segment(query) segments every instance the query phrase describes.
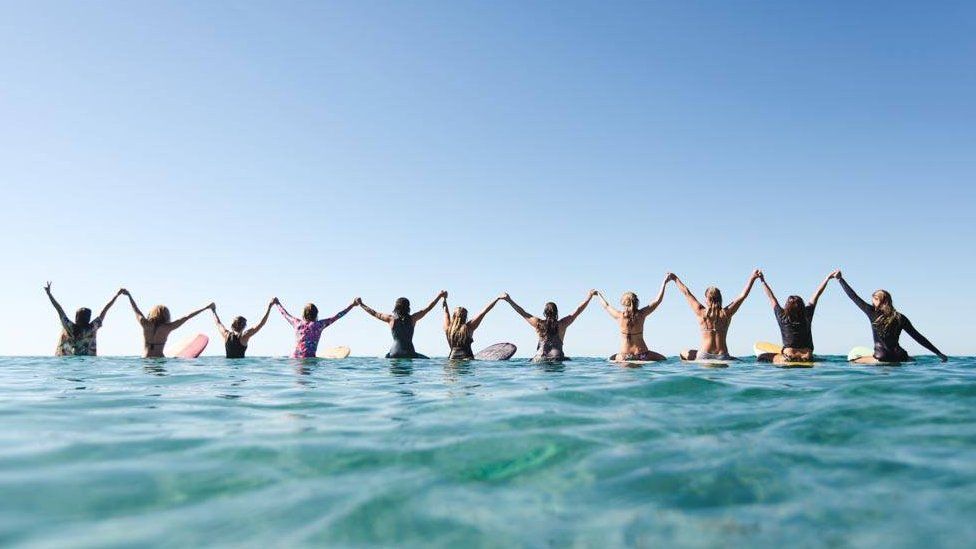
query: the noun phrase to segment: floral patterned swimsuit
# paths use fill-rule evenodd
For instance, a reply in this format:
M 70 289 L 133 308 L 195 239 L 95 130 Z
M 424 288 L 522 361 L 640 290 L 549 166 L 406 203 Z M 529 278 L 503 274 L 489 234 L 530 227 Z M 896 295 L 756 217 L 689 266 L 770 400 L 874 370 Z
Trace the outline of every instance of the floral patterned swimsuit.
M 323 330 L 337 320 L 346 315 L 345 311 L 341 312 L 330 318 L 314 321 L 308 321 L 294 317 L 287 313 L 281 305 L 277 304 L 276 306 L 285 319 L 296 329 L 296 347 L 292 355 L 293 358 L 314 358 L 316 355 L 317 347 Z
M 97 352 L 96 334 L 98 330 L 102 325 L 102 321 L 97 318 L 90 323 L 88 328 L 83 331 L 80 335 L 75 336 L 75 324 L 66 317 L 62 317 L 61 320 L 64 330 L 61 334 L 55 356 L 95 356 Z

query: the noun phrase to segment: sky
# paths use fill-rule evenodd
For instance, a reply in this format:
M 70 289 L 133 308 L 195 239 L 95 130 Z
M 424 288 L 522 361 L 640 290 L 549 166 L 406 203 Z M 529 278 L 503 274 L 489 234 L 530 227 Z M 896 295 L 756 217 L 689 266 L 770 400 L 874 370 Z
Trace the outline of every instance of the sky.
M 369 2 L 20 2 L 0 3 L 0 226 L 2 241 L 0 355 L 51 355 L 61 327 L 42 289 L 46 280 L 69 314 L 81 305 L 97 311 L 120 286 L 128 287 L 144 310 L 165 302 L 176 316 L 214 300 L 225 320 L 241 313 L 254 324 L 273 295 L 296 314 L 308 300 L 330 315 L 357 297 L 387 312 L 401 294 L 419 307 L 445 288 L 451 304 L 477 310 L 503 290 L 536 315 L 550 299 L 568 314 L 590 288 L 601 289 L 615 305 L 625 290 L 650 301 L 667 271 L 675 271 L 698 295 L 714 284 L 730 299 L 740 292 L 752 268 L 762 268 L 781 300 L 793 292 L 808 297 L 827 273 L 837 267 L 863 296 L 884 287 L 919 330 L 949 355 L 976 354 L 968 295 L 975 274 L 976 192 L 976 4 L 969 2 Z M 813 326 L 818 352 L 838 354 L 872 342 L 868 322 L 833 283 L 821 301 Z M 698 345 L 698 323 L 676 289 L 669 287 L 663 304 L 646 323 L 647 344 L 668 356 Z M 389 328 L 356 310 L 325 331 L 322 346 L 349 345 L 356 356 L 382 355 L 390 345 Z M 595 302 L 570 329 L 565 347 L 569 355 L 606 356 L 619 348 L 618 328 Z M 735 317 L 728 339 L 732 353 L 749 354 L 755 340 L 779 340 L 769 301 L 756 290 Z M 528 324 L 501 303 L 475 334 L 476 347 L 509 340 L 531 357 L 537 339 Z M 141 332 L 126 302 L 118 302 L 98 335 L 101 355 L 136 355 L 142 351 Z M 276 313 L 252 343 L 248 354 L 282 356 L 294 347 L 291 328 Z M 447 354 L 439 309 L 417 326 L 416 347 L 429 355 Z M 208 313 L 190 322 L 171 338 L 216 333 Z M 923 350 L 906 336 L 902 342 L 912 354 Z M 223 352 L 215 341 L 206 354 Z

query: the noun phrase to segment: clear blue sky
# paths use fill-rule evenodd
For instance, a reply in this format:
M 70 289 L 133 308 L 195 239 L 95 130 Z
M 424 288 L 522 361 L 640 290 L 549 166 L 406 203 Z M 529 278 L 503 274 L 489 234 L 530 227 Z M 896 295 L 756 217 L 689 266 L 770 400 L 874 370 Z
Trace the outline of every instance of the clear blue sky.
M 697 293 L 713 283 L 733 297 L 753 267 L 762 267 L 779 295 L 809 294 L 827 271 L 838 266 L 863 294 L 884 286 L 921 331 L 950 354 L 973 354 L 972 288 L 976 157 L 976 5 L 971 2 L 585 2 L 8 2 L 0 10 L 0 153 L 3 315 L 0 319 L 0 354 L 51 354 L 60 328 L 41 288 L 47 278 L 68 311 L 83 305 L 96 309 L 122 284 L 145 306 L 165 302 L 178 314 L 214 299 L 225 317 L 243 314 L 253 321 L 273 294 L 296 312 L 309 299 L 329 314 L 357 295 L 384 311 L 402 294 L 419 306 L 443 287 L 451 292 L 450 302 L 476 309 L 503 289 L 536 313 L 549 298 L 568 312 L 592 286 L 616 298 L 627 289 L 649 300 L 667 269 L 677 272 Z M 837 353 L 871 340 L 864 316 L 832 284 L 813 323 L 819 351 Z M 669 355 L 698 344 L 697 325 L 680 295 L 671 289 L 646 331 L 650 346 Z M 389 346 L 388 328 L 357 311 L 326 332 L 323 345 L 348 344 L 357 355 L 382 354 Z M 755 293 L 736 318 L 729 338 L 733 353 L 748 353 L 754 340 L 776 340 L 778 332 L 764 295 Z M 618 348 L 617 328 L 594 306 L 569 331 L 569 354 L 605 356 Z M 98 341 L 102 354 L 140 353 L 140 333 L 127 306 L 112 311 Z M 483 323 L 475 346 L 509 339 L 530 355 L 536 338 L 505 305 Z M 252 354 L 285 355 L 293 347 L 290 329 L 278 316 L 252 344 Z M 417 349 L 438 356 L 446 351 L 437 316 L 418 326 Z M 173 337 L 213 331 L 211 319 L 202 316 Z

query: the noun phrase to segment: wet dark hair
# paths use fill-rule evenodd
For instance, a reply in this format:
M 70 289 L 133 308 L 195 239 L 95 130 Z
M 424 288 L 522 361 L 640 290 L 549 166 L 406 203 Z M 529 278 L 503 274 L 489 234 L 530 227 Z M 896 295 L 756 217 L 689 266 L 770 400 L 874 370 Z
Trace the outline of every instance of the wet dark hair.
M 312 303 L 308 303 L 305 307 L 303 311 L 303 316 L 304 320 L 311 322 L 317 320 L 318 314 L 318 310 L 316 306 Z
M 796 322 L 802 321 L 805 313 L 805 308 L 803 299 L 800 296 L 792 295 L 787 298 L 782 314 L 782 319 L 787 321 Z
M 91 315 L 91 309 L 83 307 L 76 310 L 75 320 L 73 328 L 73 336 L 77 337 L 90 327 Z
M 242 316 L 238 316 L 233 319 L 231 326 L 232 330 L 236 332 L 241 332 L 245 327 L 247 323 L 246 319 Z
M 540 336 L 551 336 L 558 333 L 559 320 L 558 317 L 558 308 L 554 302 L 547 302 L 544 307 L 544 317 L 540 332 Z
M 410 303 L 408 299 L 404 297 L 399 297 L 395 302 L 394 308 L 393 310 L 394 316 L 400 319 L 407 319 L 410 315 Z

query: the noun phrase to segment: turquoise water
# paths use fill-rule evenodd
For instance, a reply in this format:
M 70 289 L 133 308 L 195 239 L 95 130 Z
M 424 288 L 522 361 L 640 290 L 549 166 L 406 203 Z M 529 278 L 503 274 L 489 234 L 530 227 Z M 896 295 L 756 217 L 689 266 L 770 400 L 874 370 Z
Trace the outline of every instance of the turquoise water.
M 0 358 L 0 543 L 54 546 L 158 545 L 179 547 L 215 544 L 261 547 L 272 545 L 579 546 L 954 546 L 972 545 L 976 533 L 976 360 L 956 358 L 945 365 L 926 358 L 906 367 L 850 366 L 836 359 L 809 370 L 784 370 L 748 362 L 721 370 L 673 362 L 629 370 L 595 359 L 544 367 L 521 361 L 453 365 L 443 360 L 393 362 L 369 358 L 301 363 L 287 359 L 160 361 L 125 358 Z

